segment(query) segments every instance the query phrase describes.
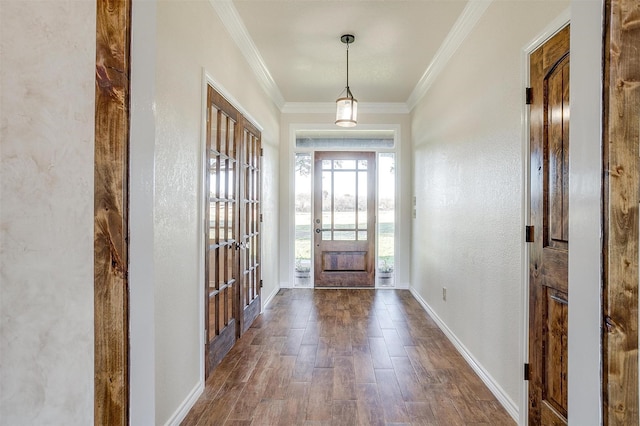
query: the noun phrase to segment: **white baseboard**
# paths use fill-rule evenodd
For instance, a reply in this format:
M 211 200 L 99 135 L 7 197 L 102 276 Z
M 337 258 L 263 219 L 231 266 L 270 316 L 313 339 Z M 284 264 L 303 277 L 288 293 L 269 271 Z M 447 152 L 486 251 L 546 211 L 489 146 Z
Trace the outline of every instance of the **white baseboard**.
M 406 290 L 410 289 L 410 284 L 406 282 L 404 283 L 396 283 L 395 285 L 387 287 L 374 287 L 377 289 L 391 289 Z M 307 287 L 296 287 L 289 284 L 291 283 L 286 282 L 284 283 L 280 283 L 280 287 L 278 288 L 308 288 L 313 289 L 314 287 L 313 286 Z M 338 288 L 347 288 L 345 287 L 335 287 Z M 365 288 L 369 288 L 371 287 L 367 287 Z
M 204 390 L 204 382 L 200 379 L 194 388 L 183 402 L 165 424 L 165 426 L 178 426 L 182 422 L 203 392 Z
M 281 287 L 276 287 L 266 299 L 265 297 L 262 307 L 262 311 L 267 308 L 267 307 L 272 301 L 279 291 Z
M 200 379 L 199 381 L 183 402 L 164 425 L 167 426 L 178 426 L 185 418 L 192 407 L 193 407 L 204 390 L 204 382 Z M 265 300 L 261 309 L 264 310 L 277 294 L 280 289 L 278 286 Z
M 394 289 L 405 290 L 410 289 L 410 286 L 408 282 L 403 282 L 405 283 L 397 283 L 394 288 Z
M 415 289 L 414 287 L 408 288 L 412 294 L 447 337 L 471 367 L 514 420 L 517 424 L 519 420 L 519 410 L 517 406 L 510 397 L 506 394 L 502 388 L 475 358 L 464 345 Z

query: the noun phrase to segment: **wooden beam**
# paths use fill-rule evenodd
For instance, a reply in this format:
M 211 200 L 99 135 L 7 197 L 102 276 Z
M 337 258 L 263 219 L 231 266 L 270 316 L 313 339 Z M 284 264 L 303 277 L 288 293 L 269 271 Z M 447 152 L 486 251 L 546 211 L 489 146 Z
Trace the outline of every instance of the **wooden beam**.
M 640 97 L 640 0 L 605 0 L 605 58 L 603 140 L 604 177 L 603 242 L 604 287 L 603 294 L 603 419 L 605 425 L 638 425 L 638 265 L 639 219 L 638 215 L 639 191 Z
M 128 368 L 129 358 L 128 323 L 128 217 L 128 180 L 129 108 L 130 21 L 131 0 L 97 0 L 96 41 L 95 143 L 94 198 L 94 278 L 95 390 L 94 421 L 96 425 L 127 425 L 129 421 L 129 391 Z

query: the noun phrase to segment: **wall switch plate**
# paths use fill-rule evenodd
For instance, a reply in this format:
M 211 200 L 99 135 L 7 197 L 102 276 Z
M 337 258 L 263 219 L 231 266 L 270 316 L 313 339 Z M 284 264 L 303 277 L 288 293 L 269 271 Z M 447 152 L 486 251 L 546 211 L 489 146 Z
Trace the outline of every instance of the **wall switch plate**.
M 443 301 L 446 301 L 447 295 L 447 289 L 448 288 L 444 287 L 442 289 L 442 297 Z

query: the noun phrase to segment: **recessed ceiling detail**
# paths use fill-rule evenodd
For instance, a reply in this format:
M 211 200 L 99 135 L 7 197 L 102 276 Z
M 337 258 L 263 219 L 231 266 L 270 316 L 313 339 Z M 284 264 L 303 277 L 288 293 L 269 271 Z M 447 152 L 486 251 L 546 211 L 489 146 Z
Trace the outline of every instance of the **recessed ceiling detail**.
M 330 2 L 323 0 L 292 1 L 288 0 L 210 0 L 213 6 L 252 68 L 261 84 L 281 111 L 323 109 L 322 105 L 332 104 L 335 111 L 335 101 L 344 85 L 344 46 L 336 42 L 336 35 L 349 33 L 358 35 L 358 47 L 350 52 L 350 77 L 357 86 L 360 113 L 368 107 L 380 111 L 385 106 L 391 107 L 389 112 L 398 113 L 402 110 L 411 110 L 426 92 L 432 82 L 489 5 L 492 0 L 450 1 L 371 1 L 367 0 Z

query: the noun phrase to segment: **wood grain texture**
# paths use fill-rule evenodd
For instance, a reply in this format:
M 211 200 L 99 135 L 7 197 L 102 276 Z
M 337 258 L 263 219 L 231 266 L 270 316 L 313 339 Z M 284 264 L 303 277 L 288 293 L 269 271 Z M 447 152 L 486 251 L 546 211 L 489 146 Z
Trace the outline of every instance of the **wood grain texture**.
M 544 97 L 544 88 L 540 85 L 532 85 L 532 102 L 530 108 L 530 150 L 531 194 L 530 206 L 531 214 L 531 223 L 534 227 L 534 241 L 540 241 L 544 239 L 542 219 L 539 212 L 543 209 L 543 160 L 543 151 L 541 141 L 543 137 L 544 110 L 542 101 Z M 535 282 L 542 279 L 542 248 L 540 244 L 533 244 L 530 249 L 529 260 L 529 274 L 530 284 L 529 307 L 530 311 L 529 326 L 529 364 L 534 367 L 542 364 L 542 357 L 539 349 L 542 345 L 542 337 L 536 332 L 531 331 L 542 329 L 542 318 L 537 313 L 542 310 L 542 301 L 538 291 L 534 291 Z M 529 381 L 529 400 L 528 410 L 529 422 L 534 424 L 541 415 L 540 401 L 542 397 L 542 375 L 534 370 Z M 530 76 L 532 82 L 542 78 L 543 74 L 543 55 L 533 53 L 530 58 Z
M 240 207 L 239 211 L 240 241 L 239 259 L 241 267 L 240 274 L 239 301 L 240 323 L 239 334 L 243 333 L 248 329 L 260 312 L 261 304 L 261 206 L 261 162 L 262 156 L 261 133 L 242 115 L 239 120 L 238 142 L 240 166 L 239 181 L 239 193 Z
M 531 186 L 530 205 L 531 223 L 534 227 L 534 241 L 530 244 L 529 265 L 530 288 L 529 293 L 529 358 L 530 370 L 528 415 L 530 424 L 545 424 L 543 406 L 550 404 L 557 408 L 552 414 L 559 414 L 552 424 L 567 424 L 566 395 L 567 384 L 566 363 L 567 310 L 565 302 L 562 308 L 555 309 L 552 295 L 566 301 L 568 292 L 568 218 L 569 110 L 568 98 L 569 90 L 569 61 L 570 29 L 568 25 L 530 54 L 530 82 L 532 90 L 532 100 L 530 108 L 530 154 Z
M 94 171 L 94 332 L 95 338 L 94 424 L 99 425 L 128 425 L 129 384 L 128 377 L 129 352 L 128 319 L 128 216 L 128 184 L 129 116 L 130 20 L 131 0 L 98 0 L 96 18 L 95 166 Z
M 604 270 L 603 315 L 604 319 L 603 350 L 604 378 L 603 383 L 604 425 L 637 425 L 639 416 L 638 397 L 638 211 L 639 196 L 638 146 L 640 142 L 640 31 L 640 2 L 636 0 L 607 0 L 605 12 L 605 63 L 603 135 L 604 156 L 604 235 L 603 260 Z
M 231 349 L 238 338 L 246 332 L 260 312 L 261 302 L 260 290 L 261 280 L 260 186 L 261 134 L 242 114 L 212 87 L 207 87 L 207 120 L 206 133 L 207 147 L 206 151 L 204 227 L 205 231 L 205 274 L 208 283 L 203 290 L 205 294 L 205 326 L 207 330 L 205 373 L 206 377 Z
M 275 298 L 207 379 L 205 392 L 184 420 L 183 425 L 339 425 L 435 425 L 476 424 L 511 425 L 515 423 L 408 291 L 281 289 Z M 403 356 L 389 357 L 390 346 L 401 344 L 395 338 L 387 340 L 379 335 L 379 329 L 371 329 L 376 336 L 368 336 L 366 326 L 369 319 L 375 320 L 380 315 L 405 319 L 393 322 L 397 328 L 384 330 L 401 335 L 400 329 L 409 329 L 413 337 L 411 344 L 404 346 Z M 327 321 L 328 336 L 318 337 L 315 344 L 301 344 L 295 356 L 293 349 L 309 329 L 315 336 Z M 367 337 L 364 343 L 353 344 L 353 338 L 363 332 Z M 382 368 L 374 367 L 373 352 L 379 352 Z M 315 366 L 318 357 L 322 358 L 321 366 Z
M 314 156 L 314 172 L 315 176 L 313 221 L 314 221 L 313 243 L 315 247 L 314 254 L 314 287 L 373 287 L 375 283 L 375 210 L 376 155 L 370 152 L 325 152 L 315 151 Z M 336 200 L 345 187 L 354 192 L 353 197 L 354 203 L 342 212 Z M 340 224 L 336 212 L 352 214 L 348 224 Z

